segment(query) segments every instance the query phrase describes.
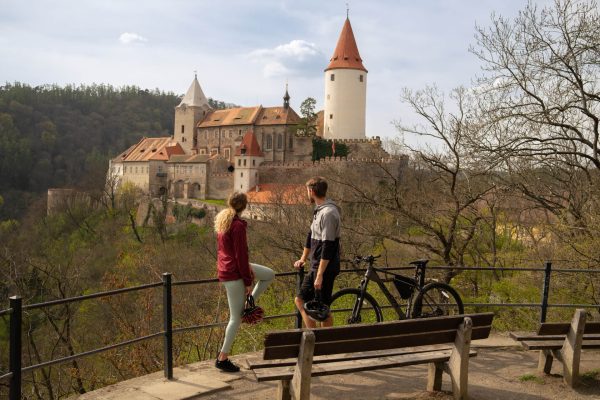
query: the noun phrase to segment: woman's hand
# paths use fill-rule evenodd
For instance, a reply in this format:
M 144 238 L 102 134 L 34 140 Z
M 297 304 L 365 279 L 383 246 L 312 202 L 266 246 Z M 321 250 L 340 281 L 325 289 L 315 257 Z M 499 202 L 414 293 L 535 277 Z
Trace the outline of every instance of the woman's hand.
M 252 292 L 252 286 L 246 286 L 245 290 L 246 296 L 250 295 Z

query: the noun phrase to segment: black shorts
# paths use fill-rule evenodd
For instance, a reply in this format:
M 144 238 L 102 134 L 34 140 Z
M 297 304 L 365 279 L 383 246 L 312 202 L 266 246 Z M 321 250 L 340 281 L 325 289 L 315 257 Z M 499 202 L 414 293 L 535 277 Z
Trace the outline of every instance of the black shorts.
M 335 279 L 339 272 L 337 269 L 333 269 L 327 268 L 323 276 L 322 287 L 320 293 L 322 302 L 328 305 L 331 303 L 331 298 Z M 317 272 L 316 270 L 312 270 L 305 275 L 305 276 L 297 296 L 305 302 L 312 301 L 315 297 L 314 282 Z

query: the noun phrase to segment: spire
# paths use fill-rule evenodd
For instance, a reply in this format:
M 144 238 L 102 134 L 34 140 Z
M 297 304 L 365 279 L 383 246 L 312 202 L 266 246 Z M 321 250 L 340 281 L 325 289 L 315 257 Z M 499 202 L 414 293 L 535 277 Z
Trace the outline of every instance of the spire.
M 201 88 L 197 79 L 197 74 L 195 70 L 195 75 L 194 79 L 187 92 L 179 105 L 180 106 L 184 105 L 189 106 L 203 107 L 210 108 L 207 100 Z
M 288 109 L 289 107 L 290 96 L 288 92 L 288 85 L 286 81 L 286 89 L 285 94 L 283 98 L 284 102 L 283 105 L 284 109 Z
M 325 71 L 338 68 L 345 69 L 355 69 L 367 71 L 362 62 L 349 19 L 348 17 L 345 22 L 332 57 L 329 64 L 325 70 Z
M 248 130 L 244 136 L 240 145 L 236 151 L 235 156 L 241 156 L 264 157 L 264 156 L 258 143 L 256 137 L 252 131 Z

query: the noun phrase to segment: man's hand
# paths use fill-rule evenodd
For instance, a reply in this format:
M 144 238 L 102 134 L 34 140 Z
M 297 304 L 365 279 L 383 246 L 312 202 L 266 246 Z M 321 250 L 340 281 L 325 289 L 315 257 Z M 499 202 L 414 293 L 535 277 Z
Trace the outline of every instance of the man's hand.
M 302 268 L 305 264 L 305 260 L 301 259 L 300 259 L 295 262 L 294 263 L 294 268 L 298 269 Z
M 314 281 L 314 286 L 315 290 L 321 290 L 322 286 L 322 283 L 323 279 L 322 275 L 317 274 Z

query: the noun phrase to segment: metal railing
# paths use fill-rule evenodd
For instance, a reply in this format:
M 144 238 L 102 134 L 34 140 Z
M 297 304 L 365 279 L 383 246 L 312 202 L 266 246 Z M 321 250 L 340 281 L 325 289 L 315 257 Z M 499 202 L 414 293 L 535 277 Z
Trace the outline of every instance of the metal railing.
M 10 315 L 9 342 L 9 372 L 0 376 L 0 380 L 9 379 L 9 400 L 17 400 L 21 398 L 22 378 L 22 373 L 49 366 L 66 362 L 162 336 L 164 353 L 163 360 L 164 377 L 168 379 L 173 379 L 173 334 L 194 330 L 224 326 L 227 322 L 181 327 L 173 329 L 172 296 L 172 287 L 176 286 L 209 284 L 218 282 L 218 279 L 193 280 L 173 282 L 171 273 L 162 273 L 162 282 L 158 282 L 125 288 L 34 304 L 23 305 L 21 296 L 13 296 L 9 298 L 10 308 L 0 311 L 0 316 Z M 163 302 L 162 310 L 163 330 L 146 336 L 136 338 L 95 349 L 29 366 L 22 367 L 22 311 L 64 304 L 148 289 L 162 286 L 163 290 L 162 298 Z M 548 304 L 551 278 L 551 272 L 574 273 L 600 273 L 600 269 L 552 269 L 552 262 L 546 262 L 543 268 L 523 268 L 463 267 L 427 267 L 428 270 L 439 270 L 458 269 L 462 271 L 533 272 L 544 272 L 543 281 L 541 303 L 464 303 L 464 307 L 525 307 L 540 308 L 540 321 L 545 323 L 548 307 L 567 308 L 599 308 L 598 304 Z M 293 272 L 277 273 L 275 277 L 284 277 L 295 276 L 297 289 L 301 286 L 305 273 L 303 268 Z M 269 316 L 264 319 L 268 320 L 273 319 L 295 317 L 295 328 L 302 328 L 302 320 L 299 312 Z M 386 271 L 414 270 L 414 267 L 381 268 Z M 366 269 L 342 269 L 340 273 L 357 272 L 365 272 Z

